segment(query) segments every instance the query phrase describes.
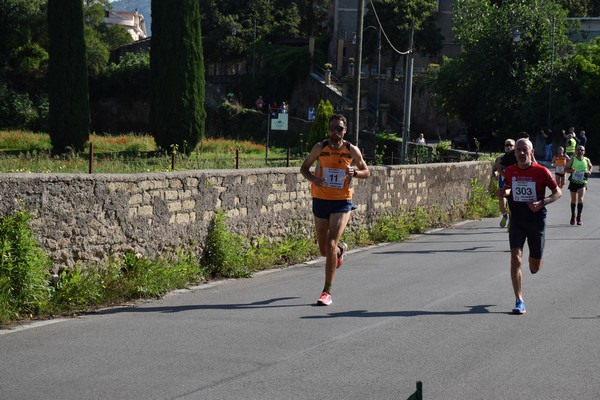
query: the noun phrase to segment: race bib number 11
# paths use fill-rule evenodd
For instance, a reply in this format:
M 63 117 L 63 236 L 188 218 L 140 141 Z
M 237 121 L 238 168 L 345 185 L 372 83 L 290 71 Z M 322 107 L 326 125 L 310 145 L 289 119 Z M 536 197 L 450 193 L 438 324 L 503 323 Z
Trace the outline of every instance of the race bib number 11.
M 330 188 L 343 189 L 346 175 L 345 173 L 345 169 L 327 168 L 323 168 L 323 177 L 325 181 L 325 185 Z

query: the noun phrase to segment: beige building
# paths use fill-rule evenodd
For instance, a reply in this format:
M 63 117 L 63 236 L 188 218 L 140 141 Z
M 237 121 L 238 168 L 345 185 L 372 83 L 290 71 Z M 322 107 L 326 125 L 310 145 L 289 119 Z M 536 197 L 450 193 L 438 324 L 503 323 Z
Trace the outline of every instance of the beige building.
M 568 21 L 578 22 L 580 25 L 578 30 L 570 35 L 570 39 L 575 43 L 580 42 L 588 42 L 593 39 L 600 36 L 600 17 L 586 17 L 582 18 L 567 18 Z
M 147 38 L 147 34 L 145 22 L 143 15 L 136 10 L 135 12 L 119 11 L 106 11 L 104 19 L 104 23 L 108 25 L 117 25 L 125 27 L 135 42 Z

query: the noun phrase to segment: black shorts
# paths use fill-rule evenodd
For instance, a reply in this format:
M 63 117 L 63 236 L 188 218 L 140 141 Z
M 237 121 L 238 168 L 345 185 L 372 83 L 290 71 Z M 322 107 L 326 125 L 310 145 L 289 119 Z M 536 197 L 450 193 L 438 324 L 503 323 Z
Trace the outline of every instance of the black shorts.
M 545 242 L 545 219 L 543 218 L 528 220 L 513 217 L 510 222 L 509 235 L 510 249 L 518 248 L 523 249 L 526 240 L 527 241 L 529 250 L 529 257 L 536 259 L 542 259 Z
M 336 213 L 347 213 L 357 208 L 352 202 L 351 200 L 326 200 L 315 198 L 313 198 L 313 203 L 312 207 L 313 213 L 315 217 L 325 219 L 329 219 L 330 215 Z
M 571 192 L 577 192 L 578 190 L 587 186 L 587 182 L 583 183 L 577 183 L 570 181 L 568 188 Z

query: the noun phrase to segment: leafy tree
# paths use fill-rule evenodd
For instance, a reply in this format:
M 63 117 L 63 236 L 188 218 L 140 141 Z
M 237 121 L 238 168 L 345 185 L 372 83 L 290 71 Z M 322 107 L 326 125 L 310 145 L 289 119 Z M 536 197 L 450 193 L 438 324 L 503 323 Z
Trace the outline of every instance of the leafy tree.
M 596 38 L 589 43 L 581 43 L 576 45 L 574 53 L 566 56 L 564 62 L 564 67 L 559 72 L 555 83 L 557 92 L 562 94 L 561 103 L 557 104 L 556 113 L 560 121 L 564 121 L 564 126 L 574 126 L 578 129 L 589 130 L 600 125 L 600 114 L 597 106 L 600 102 L 600 38 Z M 590 140 L 586 146 L 586 154 L 593 160 L 600 159 L 600 142 L 596 140 Z
M 311 129 L 307 142 L 308 148 L 310 149 L 317 143 L 328 138 L 329 119 L 334 113 L 332 104 L 327 100 L 320 100 L 316 110 L 315 121 Z
M 45 0 L 0 0 L 0 80 L 7 82 L 9 88 L 18 92 L 36 93 L 45 87 L 44 81 L 47 65 L 48 55 L 46 50 L 47 46 L 46 5 Z
M 33 103 L 28 95 L 17 92 L 8 87 L 6 84 L 0 81 L 0 129 L 18 129 L 22 127 L 31 126 L 31 124 L 38 116 Z
M 302 36 L 310 37 L 311 36 L 319 36 L 327 33 L 327 25 L 325 24 L 328 19 L 328 15 L 327 14 L 330 1 L 328 0 L 296 0 L 294 3 L 296 4 L 299 10 L 299 15 L 301 19 L 299 29 Z
M 94 78 L 104 71 L 108 64 L 110 52 L 121 46 L 132 42 L 133 40 L 131 36 L 123 26 L 107 26 L 104 22 L 104 18 L 106 11 L 112 9 L 109 0 L 84 0 L 84 33 L 88 58 L 88 70 L 90 77 Z
M 98 98 L 115 96 L 124 99 L 142 99 L 149 102 L 150 98 L 150 57 L 149 53 L 136 53 L 130 52 L 123 55 L 120 59 L 118 63 L 110 63 L 103 73 L 96 79 L 90 80 L 90 96 L 97 99 Z
M 48 19 L 50 51 L 48 76 L 49 116 L 49 125 L 48 129 L 54 153 L 66 153 L 69 149 L 82 151 L 89 136 L 89 125 L 90 121 L 86 53 L 83 31 L 83 3 L 79 0 L 48 0 Z
M 525 130 L 536 131 L 547 124 L 548 92 L 551 75 L 551 37 L 552 25 L 549 21 L 554 21 L 555 55 L 559 55 L 567 43 L 565 19 L 566 11 L 553 3 L 534 0 L 518 0 L 497 4 L 475 0 L 461 0 L 456 3 L 454 14 L 454 29 L 457 41 L 462 45 L 462 52 L 456 59 L 444 59 L 444 64 L 430 75 L 429 82 L 442 109 L 452 117 L 461 120 L 481 132 L 499 132 L 502 137 L 514 137 L 517 131 Z M 514 42 L 516 31 L 520 32 L 520 41 Z M 560 62 L 554 62 L 555 69 L 560 68 Z
M 153 35 L 150 58 L 151 81 L 151 95 L 150 118 L 153 135 L 158 146 L 167 150 L 175 144 L 181 152 L 191 153 L 204 134 L 206 113 L 204 108 L 205 94 L 204 65 L 202 47 L 200 6 L 196 0 L 184 0 L 176 2 L 166 2 L 162 0 L 152 0 L 153 17 L 152 28 Z
M 380 27 L 375 15 L 379 17 L 383 30 L 381 39 L 382 43 L 382 55 L 387 55 L 392 62 L 394 72 L 402 57 L 394 48 L 401 51 L 406 51 L 409 46 L 411 28 L 414 23 L 415 41 L 415 47 L 420 50 L 424 50 L 431 54 L 436 54 L 441 48 L 442 39 L 439 31 L 435 26 L 433 18 L 435 14 L 435 1 L 429 0 L 413 0 L 402 2 L 395 0 L 373 0 L 365 17 L 364 25 Z M 377 42 L 377 34 L 365 34 L 363 47 L 365 51 L 365 56 L 372 61 L 376 58 Z
M 2 113 L 8 118 L 0 118 L 0 128 L 21 128 L 37 130 L 46 129 L 48 107 L 47 92 L 48 56 L 49 46 L 47 16 L 47 0 L 0 0 L 0 80 L 3 84 L 0 93 L 0 103 L 2 103 Z M 107 0 L 85 0 L 84 5 L 84 34 L 87 50 L 88 69 L 90 77 L 97 77 L 106 68 L 110 51 L 132 41 L 131 35 L 121 26 L 106 26 L 103 21 L 105 9 L 111 9 L 111 3 Z
M 595 14 L 587 14 L 592 2 L 589 0 L 558 0 L 558 3 L 564 8 L 568 10 L 568 17 L 584 17 L 590 15 L 597 15 Z
M 592 16 L 596 16 L 600 15 L 600 0 L 590 0 L 588 6 L 588 11 L 587 15 Z
M 203 13 L 202 25 L 205 33 L 203 43 L 207 63 L 248 61 L 255 42 L 259 43 L 264 41 L 271 43 L 275 42 L 282 38 L 299 35 L 301 19 L 299 13 L 298 5 L 294 2 L 289 0 L 250 0 L 245 3 L 245 7 L 241 7 L 238 0 L 200 0 Z
M 46 0 L 0 0 L 0 71 L 3 71 L 18 55 L 20 49 L 25 46 L 36 43 L 45 43 L 46 29 L 45 17 L 46 5 Z
M 268 93 L 269 98 L 285 100 L 299 83 L 306 78 L 310 70 L 310 55 L 306 46 L 296 47 L 278 45 L 269 45 L 267 51 L 264 52 L 262 58 L 264 65 L 275 67 L 271 68 L 264 68 L 257 76 L 257 84 L 263 88 L 263 93 Z M 277 81 L 277 85 L 272 84 Z

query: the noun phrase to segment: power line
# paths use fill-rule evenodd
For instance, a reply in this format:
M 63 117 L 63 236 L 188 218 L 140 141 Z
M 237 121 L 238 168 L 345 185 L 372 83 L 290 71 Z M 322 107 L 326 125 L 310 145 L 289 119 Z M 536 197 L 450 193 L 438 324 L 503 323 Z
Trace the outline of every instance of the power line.
M 372 0 L 369 0 L 371 6 L 380 29 L 384 36 L 387 42 L 392 49 L 392 50 L 401 55 L 406 55 L 411 53 L 412 49 L 409 48 L 408 50 L 404 52 L 399 50 L 394 47 L 389 38 L 384 30 Z

